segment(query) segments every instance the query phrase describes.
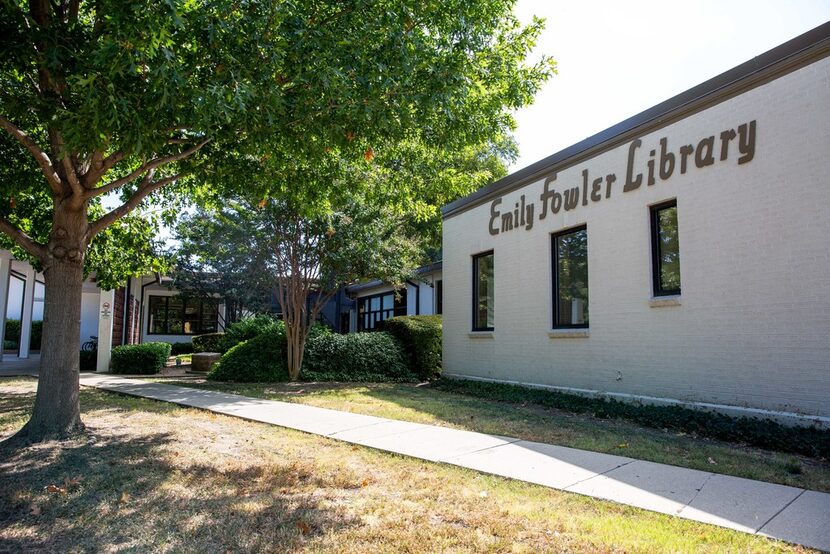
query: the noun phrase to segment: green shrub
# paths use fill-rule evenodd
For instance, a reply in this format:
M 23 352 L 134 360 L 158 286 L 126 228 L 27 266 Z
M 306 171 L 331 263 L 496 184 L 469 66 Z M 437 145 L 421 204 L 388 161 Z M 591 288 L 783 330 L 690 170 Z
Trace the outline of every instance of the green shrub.
M 19 343 L 21 332 L 21 321 L 16 319 L 7 319 L 5 326 L 5 340 L 13 341 Z
M 17 341 L 9 340 L 4 340 L 4 350 L 17 350 L 19 346 Z
M 219 344 L 225 333 L 211 333 L 195 336 L 193 337 L 192 342 L 193 353 L 210 352 L 220 352 L 219 348 Z
M 423 381 L 439 377 L 442 369 L 442 319 L 440 315 L 420 315 L 416 316 L 400 316 L 385 320 L 382 324 L 381 329 L 390 333 L 400 341 L 406 353 L 411 370 Z
M 30 349 L 35 350 L 41 350 L 41 345 L 42 338 L 43 322 L 41 321 L 33 321 L 32 324 L 31 334 Z
M 285 346 L 286 342 L 283 326 L 274 326 L 261 334 L 234 346 L 223 355 L 218 363 L 214 365 L 207 375 L 208 379 L 212 380 L 242 382 L 263 382 L 286 381 L 288 377 Z
M 301 378 L 317 380 L 410 381 L 415 378 L 408 370 L 402 349 L 393 336 L 383 333 L 363 333 L 358 337 L 333 334 L 329 328 L 320 324 L 313 324 L 306 342 L 305 357 Z M 283 321 L 273 321 L 267 325 L 251 325 L 248 329 L 264 329 L 261 333 L 230 348 L 208 374 L 208 379 L 239 382 L 268 382 L 288 380 L 285 326 Z M 310 355 L 312 359 L 312 370 L 306 371 Z M 367 335 L 376 335 L 373 339 Z
M 177 342 L 171 344 L 171 355 L 175 356 L 183 354 L 190 354 L 194 352 L 194 347 L 192 342 Z
M 84 372 L 95 371 L 97 370 L 97 350 L 93 350 L 91 351 L 80 351 L 80 371 Z
M 235 346 L 243 342 L 256 337 L 266 332 L 279 328 L 283 328 L 283 322 L 269 315 L 261 315 L 245 318 L 228 326 L 223 337 L 219 341 L 218 348 L 215 352 L 225 353 Z
M 22 327 L 21 321 L 16 319 L 10 319 L 6 321 L 4 341 L 10 341 L 15 343 L 14 349 L 18 348 Z M 42 321 L 32 321 L 30 340 L 30 350 L 40 350 L 41 346 L 43 323 Z M 4 343 L 4 348 L 7 348 Z
M 611 399 L 593 398 L 571 394 L 506 384 L 467 380 L 441 379 L 432 385 L 438 389 L 492 400 L 525 404 L 529 402 L 543 406 L 578 413 L 587 413 L 599 418 L 620 419 L 632 421 L 647 427 L 685 432 L 705 437 L 776 450 L 826 458 L 830 457 L 830 430 L 807 427 L 789 427 L 770 420 L 762 420 L 744 417 L 736 418 L 714 412 L 702 411 L 676 406 L 662 406 L 630 404 Z
M 353 333 L 344 335 L 328 333 L 321 333 L 307 340 L 301 376 L 304 380 L 331 381 L 413 381 L 417 377 L 409 369 L 403 348 L 397 339 L 388 332 Z
M 171 343 L 159 342 L 149 342 L 140 344 L 119 346 L 112 349 L 112 355 L 111 372 L 119 374 L 158 374 L 164 366 L 171 352 Z

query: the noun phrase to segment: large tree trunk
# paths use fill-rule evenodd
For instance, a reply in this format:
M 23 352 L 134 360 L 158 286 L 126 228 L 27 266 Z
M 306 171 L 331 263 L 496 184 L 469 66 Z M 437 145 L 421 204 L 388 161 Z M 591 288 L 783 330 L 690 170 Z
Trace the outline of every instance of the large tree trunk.
M 62 201 L 56 199 L 52 234 L 44 264 L 45 292 L 43 330 L 41 349 L 41 362 L 36 399 L 31 419 L 15 436 L 15 441 L 32 442 L 63 438 L 84 429 L 80 418 L 79 395 L 79 372 L 80 328 L 83 278 L 83 261 L 86 250 L 87 211 L 85 205 L 70 210 Z
M 299 329 L 294 329 L 293 332 L 289 332 L 289 327 L 295 327 L 296 323 L 290 326 L 286 321 L 287 355 L 289 377 L 291 381 L 296 381 L 299 377 L 302 365 L 305 343 L 305 334 Z
M 302 365 L 305 344 L 305 340 L 307 336 L 304 306 L 304 297 L 302 301 L 297 296 L 303 296 L 301 292 L 291 291 L 286 294 L 288 306 L 283 309 L 284 321 L 286 329 L 288 373 L 291 381 L 296 381 L 299 377 Z

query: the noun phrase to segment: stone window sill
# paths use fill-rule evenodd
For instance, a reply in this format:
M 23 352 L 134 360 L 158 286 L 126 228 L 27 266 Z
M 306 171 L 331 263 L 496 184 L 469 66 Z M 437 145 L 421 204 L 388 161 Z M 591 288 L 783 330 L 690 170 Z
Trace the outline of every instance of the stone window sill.
M 472 339 L 493 339 L 495 334 L 491 331 L 474 331 L 468 333 L 468 337 Z
M 590 334 L 588 329 L 577 328 L 579 329 L 556 329 L 548 331 L 548 336 L 552 339 L 562 339 L 585 338 L 589 338 Z
M 672 296 L 654 297 L 649 300 L 649 306 L 652 308 L 658 308 L 680 306 L 681 304 L 681 296 Z

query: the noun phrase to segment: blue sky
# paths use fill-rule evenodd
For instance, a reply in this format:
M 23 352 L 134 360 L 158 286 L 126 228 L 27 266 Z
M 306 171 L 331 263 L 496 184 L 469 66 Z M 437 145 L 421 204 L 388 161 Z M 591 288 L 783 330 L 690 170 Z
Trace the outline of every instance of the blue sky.
M 520 21 L 527 22 L 535 15 L 546 18 L 546 26 L 533 55 L 549 54 L 557 61 L 559 74 L 553 77 L 537 96 L 534 104 L 516 113 L 520 158 L 509 168 L 512 172 L 541 159 L 698 84 L 830 20 L 830 0 L 710 0 L 691 2 L 663 0 L 617 2 L 593 0 L 550 1 L 540 0 L 518 0 L 515 12 Z

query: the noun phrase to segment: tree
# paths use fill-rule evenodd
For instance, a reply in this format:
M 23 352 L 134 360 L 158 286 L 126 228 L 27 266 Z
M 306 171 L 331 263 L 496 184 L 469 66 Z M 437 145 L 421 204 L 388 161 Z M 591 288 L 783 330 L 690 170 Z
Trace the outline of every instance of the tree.
M 82 428 L 79 416 L 77 356 L 84 259 L 94 238 L 164 187 L 226 186 L 239 168 L 266 154 L 274 161 L 323 158 L 328 148 L 345 153 L 370 152 L 373 143 L 416 136 L 429 143 L 470 144 L 512 124 L 509 111 L 525 104 L 553 69 L 549 59 L 529 66 L 523 61 L 541 26 L 541 21 L 522 29 L 509 14 L 513 2 L 502 0 L 396 0 L 380 4 L 372 0 L 298 2 L 217 0 L 213 2 L 157 1 L 140 2 L 61 0 L 9 0 L 0 4 L 0 125 L 38 165 L 41 191 L 47 193 L 51 224 L 47 239 L 39 242 L 7 218 L 0 218 L 0 229 L 43 266 L 46 285 L 41 371 L 33 414 L 17 437 L 34 441 L 69 434 Z M 90 218 L 90 205 L 105 195 L 120 195 L 120 203 L 104 214 Z
M 252 216 L 255 212 L 235 202 L 224 202 L 213 209 L 200 209 L 183 217 L 176 226 L 175 234 L 179 244 L 174 253 L 172 274 L 176 288 L 203 297 L 222 296 L 225 302 L 227 323 L 238 321 L 245 313 L 265 313 L 271 310 L 271 299 L 275 283 L 269 267 L 269 261 L 272 255 L 264 241 L 268 238 L 259 235 Z
M 300 375 L 306 338 L 322 307 L 340 287 L 373 277 L 399 287 L 418 265 L 433 259 L 440 246 L 440 207 L 505 175 L 505 162 L 516 153 L 512 138 L 496 133 L 492 141 L 455 150 L 432 146 L 412 139 L 381 146 L 378 154 L 355 161 L 331 150 L 325 158 L 303 163 L 298 159 L 275 166 L 265 162 L 248 178 L 264 180 L 279 192 L 275 199 L 239 200 L 231 204 L 216 201 L 183 220 L 176 230 L 181 244 L 176 256 L 177 274 L 210 275 L 208 290 L 192 281 L 195 289 L 208 293 L 221 282 L 234 298 L 245 297 L 250 306 L 263 299 L 270 300 L 270 291 L 276 290 L 286 329 L 289 376 L 294 380 Z M 254 189 L 268 188 L 264 183 Z
M 255 202 L 239 198 L 212 211 L 201 210 L 183 220 L 178 229 L 182 246 L 177 257 L 178 263 L 199 266 L 212 273 L 228 265 L 240 288 L 252 286 L 263 292 L 276 289 L 287 335 L 287 360 L 290 379 L 297 380 L 301 369 L 305 343 L 311 327 L 324 305 L 341 286 L 375 275 L 393 283 L 402 283 L 416 263 L 419 253 L 418 243 L 406 235 L 404 218 L 380 204 L 367 203 L 365 198 L 354 194 L 348 201 L 324 214 L 314 211 L 305 214 L 302 208 L 286 200 L 272 199 Z M 232 252 L 230 265 L 224 254 Z M 190 232 L 197 227 L 200 233 Z

